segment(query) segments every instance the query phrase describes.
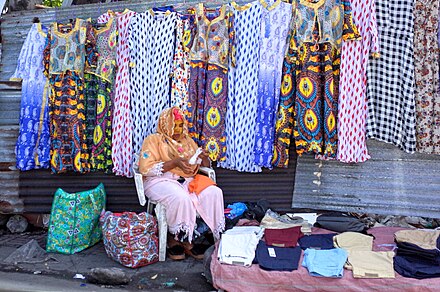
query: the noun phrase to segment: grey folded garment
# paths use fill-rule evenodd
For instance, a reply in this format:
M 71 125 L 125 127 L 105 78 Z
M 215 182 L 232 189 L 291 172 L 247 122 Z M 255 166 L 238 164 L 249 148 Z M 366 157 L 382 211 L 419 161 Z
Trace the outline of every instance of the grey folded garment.
M 275 212 L 270 209 L 268 209 L 260 224 L 260 226 L 264 228 L 277 229 L 284 229 L 299 226 L 301 226 L 301 232 L 305 234 L 311 233 L 311 229 L 312 225 L 302 218 L 300 217 L 290 217 L 287 215 L 281 215 Z

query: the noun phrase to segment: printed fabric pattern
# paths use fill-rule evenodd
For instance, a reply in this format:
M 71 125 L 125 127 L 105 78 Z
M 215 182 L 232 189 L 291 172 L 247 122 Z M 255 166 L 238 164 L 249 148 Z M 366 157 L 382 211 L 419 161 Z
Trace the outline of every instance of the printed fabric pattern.
M 228 169 L 246 172 L 261 172 L 261 168 L 254 163 L 254 155 L 253 151 L 254 147 L 255 131 L 256 124 L 255 113 L 257 109 L 258 87 L 259 55 L 259 43 L 262 7 L 257 1 L 241 6 L 234 3 L 231 4 L 231 8 L 234 14 L 234 24 L 235 36 L 233 45 L 236 50 L 236 62 L 235 67 L 230 65 L 228 75 L 228 90 L 227 107 L 225 123 L 225 129 L 227 138 L 226 143 L 226 160 L 218 163 L 219 166 Z
M 256 123 L 256 133 L 254 143 L 254 162 L 259 166 L 268 168 L 272 168 L 272 164 L 274 137 L 276 118 L 275 114 L 278 110 L 284 53 L 285 53 L 287 44 L 287 39 L 292 12 L 292 5 L 278 0 L 270 6 L 263 0 L 259 1 L 263 7 L 260 41 L 259 45 L 260 49 L 259 57 L 258 92 L 257 110 L 255 115 Z
M 395 1 L 375 0 L 380 43 L 380 59 L 370 59 L 367 70 L 367 96 L 368 104 L 367 137 L 392 144 L 409 153 L 413 153 L 416 149 L 416 112 L 414 90 L 415 90 L 414 73 L 414 18 L 413 11 L 414 1 L 410 0 Z
M 102 233 L 99 224 L 99 216 L 104 209 L 106 204 L 106 194 L 102 183 L 94 189 L 76 193 L 68 193 L 59 188 L 55 193 L 51 213 L 48 231 L 48 237 L 46 247 L 46 252 L 56 252 L 66 254 L 74 254 L 94 245 L 101 240 Z
M 439 82 L 439 69 L 438 65 L 439 59 L 439 46 L 436 32 L 438 28 L 439 20 L 439 0 L 430 1 L 418 0 L 415 1 L 414 18 L 414 46 L 415 88 L 416 116 L 416 136 L 417 140 L 416 149 L 417 152 L 432 154 L 440 154 L 440 95 L 438 90 Z
M 379 56 L 379 41 L 377 28 L 375 0 L 351 0 L 352 6 L 353 19 L 362 37 L 361 41 L 342 42 L 340 77 L 339 88 L 338 117 L 338 144 L 337 159 L 343 162 L 350 163 L 357 163 L 366 161 L 370 158 L 367 147 L 366 140 L 367 98 L 366 99 L 367 81 L 367 68 L 370 56 L 377 59 Z
M 315 43 L 307 42 L 302 43 L 298 48 L 297 69 L 295 109 L 294 134 L 297 154 L 310 153 L 319 154 L 318 158 L 326 159 L 328 158 L 332 159 L 336 158 L 337 152 L 338 137 L 337 130 L 337 119 L 339 88 L 340 64 L 340 51 L 338 47 L 334 46 L 329 42 L 323 43 L 319 42 L 319 32 L 318 21 L 315 26 L 314 34 L 318 42 Z M 359 40 L 361 36 L 358 31 L 352 20 L 350 1 L 343 1 L 344 15 L 344 19 L 341 38 L 346 41 L 351 40 Z M 306 1 L 302 4 L 306 5 Z
M 190 74 L 189 97 L 185 113 L 188 123 L 189 133 L 196 143 L 207 151 L 211 160 L 216 161 L 221 161 L 225 160 L 226 143 L 225 122 L 228 91 L 228 64 L 235 65 L 233 42 L 234 38 L 234 15 L 227 5 L 223 5 L 217 10 L 207 14 L 201 2 L 196 8 L 195 13 L 197 28 L 189 56 L 190 60 Z
M 143 140 L 149 135 L 155 132 L 159 116 L 162 110 L 170 106 L 170 74 L 172 71 L 174 51 L 176 23 L 178 18 L 176 12 L 163 12 L 150 10 L 146 12 L 137 14 L 130 20 L 129 35 L 130 61 L 130 88 L 131 118 L 133 125 L 133 153 L 139 153 L 142 147 Z
M 136 13 L 134 11 L 126 10 L 122 14 L 116 15 L 117 19 L 118 36 L 117 53 L 117 69 L 114 90 L 114 109 L 112 125 L 112 149 L 113 171 L 116 175 L 130 177 L 132 177 L 133 150 L 132 141 L 132 135 L 133 129 L 130 105 L 129 63 L 130 53 L 128 38 L 128 31 L 130 20 Z M 105 17 L 102 17 L 104 22 Z
M 145 212 L 138 214 L 131 212 L 125 212 L 121 214 L 114 213 L 107 211 L 101 218 L 104 247 L 108 256 L 125 267 L 136 268 L 157 262 L 159 258 L 158 253 L 158 232 L 156 220 L 153 216 Z
M 48 95 L 49 91 L 46 77 L 43 73 L 43 51 L 45 47 L 47 28 L 42 26 L 40 22 L 32 25 L 23 45 L 18 58 L 17 67 L 14 73 L 10 79 L 14 81 L 22 80 L 22 90 L 20 110 L 19 131 L 15 149 L 16 157 L 16 167 L 22 171 L 41 168 L 48 168 L 50 161 L 50 143 L 49 120 Z

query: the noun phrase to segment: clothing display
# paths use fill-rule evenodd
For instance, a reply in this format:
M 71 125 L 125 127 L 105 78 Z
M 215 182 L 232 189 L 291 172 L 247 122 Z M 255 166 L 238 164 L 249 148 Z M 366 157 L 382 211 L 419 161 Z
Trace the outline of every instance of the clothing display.
M 426 262 L 421 259 L 416 258 L 412 257 L 410 258 L 402 256 L 396 255 L 394 258 L 394 267 L 395 271 L 404 277 L 407 277 L 419 279 L 436 278 L 440 277 L 440 265 L 433 265 L 432 263 Z
M 112 103 L 113 97 L 112 87 L 114 82 L 116 71 L 117 26 L 116 28 L 116 18 L 110 18 L 106 23 L 94 25 L 97 56 L 89 66 L 85 68 L 85 87 L 84 91 L 86 107 L 86 138 L 89 155 L 90 168 L 93 170 L 104 170 L 107 174 L 112 172 L 112 123 L 111 124 L 113 107 Z
M 127 9 L 122 13 L 116 15 L 118 34 L 117 57 L 117 68 L 114 92 L 114 111 L 112 123 L 112 150 L 113 172 L 117 175 L 132 177 L 133 150 L 132 139 L 133 127 L 130 106 L 130 94 L 129 59 L 130 55 L 129 40 L 129 26 L 130 20 L 136 13 Z
M 236 62 L 235 66 L 229 66 L 228 79 L 228 89 L 227 108 L 225 124 L 227 136 L 226 145 L 226 160 L 217 164 L 220 166 L 228 169 L 246 172 L 261 172 L 261 167 L 255 164 L 254 159 L 254 146 L 256 121 L 254 112 L 255 113 L 257 109 L 258 87 L 258 80 L 257 76 L 259 68 L 258 55 L 259 57 L 259 41 L 261 20 L 263 8 L 256 0 L 243 6 L 239 6 L 233 2 L 231 8 L 234 14 L 234 21 L 235 35 L 234 44 L 236 55 Z
M 170 75 L 173 63 L 174 49 L 175 42 L 174 40 L 177 17 L 176 12 L 168 12 L 154 11 L 151 9 L 144 13 L 138 13 L 130 19 L 129 33 L 130 67 L 130 86 L 131 118 L 133 125 L 133 154 L 138 153 L 141 149 L 144 138 L 155 132 L 159 115 L 161 111 L 170 106 Z
M 337 124 L 338 134 L 338 141 L 337 160 L 348 163 L 357 162 L 364 162 L 370 158 L 367 148 L 366 141 L 366 129 L 367 107 L 366 93 L 367 81 L 366 75 L 369 56 L 379 59 L 379 41 L 377 28 L 375 0 L 351 0 L 352 18 L 354 23 L 358 29 L 362 39 L 354 42 L 343 42 L 341 49 L 341 59 L 339 89 L 338 114 L 338 120 Z
M 18 81 L 22 80 L 22 96 L 20 108 L 19 132 L 15 149 L 16 157 L 16 167 L 22 171 L 41 168 L 48 168 L 50 160 L 50 144 L 49 121 L 48 95 L 49 91 L 46 77 L 43 73 L 43 52 L 46 42 L 47 28 L 40 23 L 34 23 L 31 28 L 27 36 L 19 55 L 16 69 L 10 80 L 13 81 Z
M 255 113 L 256 125 L 256 129 L 254 149 L 254 160 L 257 165 L 268 168 L 272 168 L 273 146 L 275 125 L 280 93 L 282 68 L 284 56 L 283 55 L 286 49 L 289 26 L 292 15 L 292 5 L 281 1 L 277 0 L 272 3 L 264 0 L 259 0 L 263 10 L 262 15 L 259 45 L 259 63 L 258 86 L 258 94 L 257 109 Z
M 80 19 L 76 19 L 71 23 L 65 24 L 53 23 L 50 28 L 47 37 L 46 47 L 43 53 L 44 73 L 48 76 L 51 87 L 51 93 L 49 103 L 50 130 L 51 136 L 51 168 L 53 173 L 60 173 L 71 171 L 83 173 L 88 171 L 88 155 L 85 132 L 84 76 L 84 68 L 88 59 L 86 55 L 95 56 L 94 32 L 90 23 Z
M 361 38 L 357 28 L 352 19 L 350 1 L 330 0 L 311 2 L 304 0 L 300 0 L 295 10 L 296 19 L 295 32 L 296 47 L 298 51 L 297 72 L 296 80 L 297 88 L 296 94 L 294 134 L 297 154 L 310 153 L 321 154 L 323 158 L 336 158 L 337 150 L 337 119 L 339 88 L 339 80 L 341 48 L 342 41 L 357 40 Z
M 414 33 L 413 0 L 406 0 L 391 2 L 387 0 L 375 0 L 380 44 L 380 59 L 370 59 L 367 71 L 367 96 L 368 104 L 367 137 L 390 143 L 409 153 L 413 153 L 416 149 L 415 109 L 414 86 L 415 88 L 413 51 L 414 45 Z
M 439 49 L 437 33 L 439 21 L 439 0 L 432 1 L 416 0 L 414 10 L 414 64 L 415 90 L 416 122 L 416 136 L 417 140 L 416 147 L 417 152 L 432 154 L 440 154 L 440 124 L 437 122 L 440 116 L 439 74 Z
M 34 25 L 28 35 L 36 41 L 24 43 L 12 81 L 23 79 L 19 135 L 16 148 L 17 168 L 23 170 L 48 167 L 49 161 L 53 173 L 101 171 L 131 178 L 133 164 L 141 149 L 144 138 L 155 131 L 159 114 L 163 109 L 176 106 L 184 112 L 190 136 L 220 167 L 241 172 L 261 172 L 262 168 L 289 167 L 289 152 L 295 148 L 297 155 L 312 154 L 318 159 L 334 159 L 348 163 L 362 163 L 370 158 L 366 145 L 367 137 L 391 143 L 408 152 L 436 153 L 437 136 L 436 124 L 439 84 L 438 64 L 440 59 L 437 31 L 439 3 L 421 0 L 390 3 L 380 0 L 316 0 L 274 1 L 259 0 L 245 3 L 225 3 L 207 7 L 204 3 L 158 7 L 136 12 L 126 9 L 122 12 L 107 11 L 96 19 L 71 19 L 67 24 L 53 22 L 48 29 L 44 52 L 37 49 L 46 32 L 41 24 Z M 41 57 L 45 66 L 37 68 Z M 49 82 L 45 91 L 45 78 Z
M 209 12 L 204 7 L 202 2 L 195 7 L 195 16 L 197 29 L 189 55 L 190 63 L 189 100 L 187 106 L 187 116 L 190 134 L 199 145 L 209 152 L 212 161 L 221 161 L 225 160 L 226 142 L 225 121 L 227 104 L 228 88 L 228 69 L 229 65 L 235 66 L 234 50 L 232 46 L 234 41 L 234 17 L 229 5 L 224 5 Z

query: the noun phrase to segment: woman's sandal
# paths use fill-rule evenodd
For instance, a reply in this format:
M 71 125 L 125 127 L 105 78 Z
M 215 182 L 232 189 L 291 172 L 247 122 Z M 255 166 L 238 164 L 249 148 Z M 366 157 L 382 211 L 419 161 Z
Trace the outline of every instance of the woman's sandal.
M 170 259 L 175 260 L 184 260 L 185 258 L 185 249 L 180 245 L 174 245 L 174 246 L 167 248 L 167 254 Z

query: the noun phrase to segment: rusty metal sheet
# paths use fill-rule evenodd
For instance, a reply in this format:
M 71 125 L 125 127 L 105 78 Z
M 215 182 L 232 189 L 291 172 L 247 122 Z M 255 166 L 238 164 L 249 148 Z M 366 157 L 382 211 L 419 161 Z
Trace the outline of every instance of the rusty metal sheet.
M 372 158 L 366 162 L 357 164 L 347 164 L 335 161 L 320 161 L 309 155 L 304 155 L 298 159 L 296 178 L 292 202 L 292 208 L 309 208 L 319 210 L 333 210 L 390 215 L 423 216 L 433 218 L 440 218 L 440 202 L 438 198 L 440 194 L 440 155 L 408 154 L 389 144 L 373 140 L 368 140 L 368 148 Z

